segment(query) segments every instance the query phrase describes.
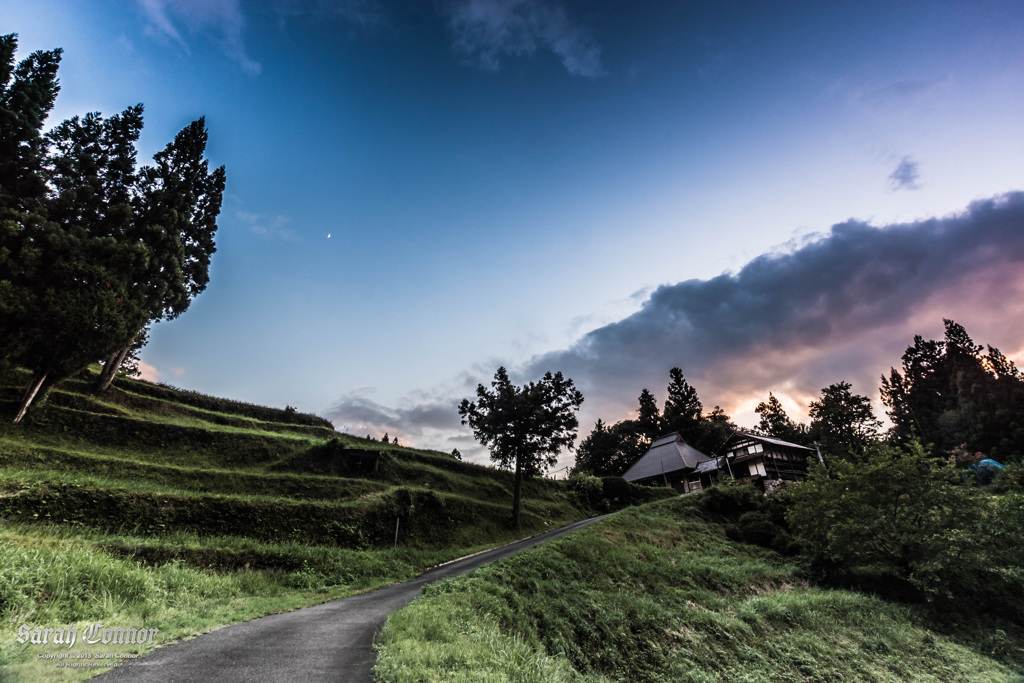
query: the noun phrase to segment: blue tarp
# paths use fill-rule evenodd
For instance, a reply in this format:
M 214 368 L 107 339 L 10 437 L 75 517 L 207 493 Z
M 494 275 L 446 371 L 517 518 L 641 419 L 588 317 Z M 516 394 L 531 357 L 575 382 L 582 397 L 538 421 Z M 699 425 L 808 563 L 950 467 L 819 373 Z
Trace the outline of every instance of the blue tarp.
M 980 485 L 989 485 L 1000 470 L 1005 469 L 1004 465 L 991 459 L 984 459 L 979 462 L 970 466 L 968 470 L 974 473 Z

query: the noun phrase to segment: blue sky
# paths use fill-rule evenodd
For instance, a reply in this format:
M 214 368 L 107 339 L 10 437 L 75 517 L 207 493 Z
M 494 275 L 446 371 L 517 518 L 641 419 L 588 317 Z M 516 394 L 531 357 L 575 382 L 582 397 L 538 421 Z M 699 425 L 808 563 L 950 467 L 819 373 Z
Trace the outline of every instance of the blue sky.
M 156 325 L 143 357 L 152 378 L 203 392 L 325 414 L 354 433 L 396 434 L 407 444 L 475 452 L 453 406 L 503 363 L 521 380 L 564 369 L 585 391 L 581 428 L 627 416 L 644 386 L 662 399 L 670 367 L 681 366 L 708 408 L 720 404 L 742 424 L 754 424 L 752 407 L 772 390 L 797 418 L 823 386 L 842 379 L 876 399 L 878 380 L 917 333 L 937 337 L 947 316 L 1015 358 L 1024 356 L 1020 306 L 1024 258 L 1017 248 L 1019 198 L 1008 193 L 1024 189 L 1024 9 L 1020 2 L 561 2 L 553 0 L 348 1 L 136 0 L 78 2 L 5 0 L 0 10 L 2 31 L 19 33 L 21 53 L 63 46 L 62 88 L 51 123 L 91 110 L 111 114 L 142 101 L 147 108 L 141 158 L 147 159 L 193 118 L 207 116 L 210 162 L 227 166 L 228 184 L 209 287 L 180 319 Z M 879 289 L 878 268 L 904 276 Z M 957 241 L 955 235 L 987 235 L 993 242 Z M 748 285 L 773 297 L 741 297 Z

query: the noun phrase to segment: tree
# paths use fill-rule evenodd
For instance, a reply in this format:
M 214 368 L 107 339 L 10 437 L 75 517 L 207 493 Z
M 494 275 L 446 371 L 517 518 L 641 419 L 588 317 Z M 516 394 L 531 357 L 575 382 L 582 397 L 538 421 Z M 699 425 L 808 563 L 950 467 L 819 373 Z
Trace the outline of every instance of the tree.
M 40 127 L 55 101 L 60 50 L 36 53 L 14 67 L 15 36 L 0 37 L 0 329 L 0 366 L 15 361 L 33 372 L 15 421 L 20 421 L 35 398 L 56 382 L 99 359 L 107 359 L 99 389 L 107 388 L 117 368 L 146 341 L 146 326 L 152 321 L 177 317 L 208 284 L 208 270 L 224 184 L 224 167 L 209 172 L 204 156 L 207 137 L 203 118 L 187 126 L 155 159 L 155 165 L 136 171 L 136 147 L 142 127 L 141 104 L 108 119 L 94 113 L 66 120 L 44 136 Z
M 670 383 L 668 387 L 668 396 L 665 402 L 663 417 L 663 428 L 667 431 L 677 431 L 684 435 L 693 430 L 700 420 L 703 408 L 696 391 L 686 380 L 680 368 L 675 367 L 670 370 Z
M 45 202 L 46 220 L 25 221 L 5 235 L 9 253 L 20 259 L 20 270 L 0 266 L 6 277 L 20 292 L 18 336 L 31 342 L 17 351 L 15 359 L 34 373 L 14 422 L 19 422 L 36 396 L 58 381 L 79 370 L 135 335 L 134 320 L 139 314 L 141 302 L 130 296 L 131 282 L 149 256 L 148 245 L 127 237 L 132 217 L 130 203 L 134 173 L 134 147 L 142 127 L 141 106 L 107 119 L 95 113 L 67 120 L 46 136 L 47 151 L 42 170 L 49 189 Z
M 796 423 L 788 417 L 780 401 L 770 392 L 768 401 L 759 403 L 755 409 L 760 418 L 757 430 L 763 434 L 794 443 L 803 444 L 807 441 L 807 430 L 806 426 Z
M 52 108 L 59 88 L 56 77 L 62 50 L 36 52 L 15 66 L 16 34 L 0 36 L 0 331 L 0 370 L 33 345 L 28 323 L 33 317 L 37 295 L 30 286 L 40 254 L 38 244 L 22 237 L 27 233 L 36 235 L 46 231 L 44 202 L 47 191 L 42 166 L 45 143 L 42 133 L 43 122 Z
M 134 219 L 131 238 L 150 246 L 150 257 L 133 282 L 131 297 L 143 309 L 135 323 L 135 333 L 107 358 L 97 385 L 97 391 L 105 391 L 135 344 L 144 343 L 145 329 L 151 322 L 174 319 L 186 311 L 192 300 L 206 288 L 209 282 L 209 267 L 212 255 L 216 250 L 214 239 L 226 180 L 223 165 L 211 172 L 204 156 L 208 138 L 204 119 L 200 118 L 182 129 L 165 149 L 154 156 L 155 166 L 143 168 L 138 177 L 138 189 L 133 207 Z
M 869 443 L 877 438 L 880 423 L 874 416 L 869 399 L 865 396 L 853 394 L 849 382 L 837 382 L 823 389 L 819 400 L 811 403 L 809 412 L 811 419 L 810 433 L 812 438 L 834 454 L 857 452 Z
M 834 458 L 827 469 L 812 461 L 807 480 L 790 491 L 792 506 L 785 517 L 818 568 L 830 573 L 861 567 L 880 568 L 909 582 L 931 597 L 947 597 L 977 607 L 978 598 L 985 602 L 1012 600 L 1019 611 L 1024 605 L 1019 568 L 1024 561 L 1024 506 L 1021 494 L 1008 494 L 995 500 L 972 487 L 962 485 L 956 469 L 928 455 L 915 440 L 902 449 L 879 443 L 868 446 L 861 461 L 854 463 Z
M 646 441 L 648 445 L 662 435 L 662 421 L 655 397 L 644 387 L 638 399 L 639 407 L 638 405 L 637 427 L 639 432 Z
M 504 469 L 515 468 L 511 526 L 514 530 L 519 531 L 523 476 L 541 474 L 546 467 L 554 466 L 561 448 L 572 449 L 578 425 L 576 414 L 583 401 L 583 395 L 575 388 L 571 379 L 563 378 L 561 373 L 546 373 L 541 380 L 518 387 L 512 384 L 504 367 L 499 367 L 489 389 L 480 383 L 476 389 L 477 400 L 472 402 L 465 398 L 458 407 L 463 425 L 468 424 L 473 429 L 475 438 L 490 450 L 491 459 Z
M 680 368 L 675 367 L 670 370 L 670 383 L 668 387 L 668 396 L 665 402 L 661 428 L 661 432 L 679 432 L 687 442 L 695 448 L 706 453 L 714 453 L 737 428 L 728 415 L 717 405 L 710 413 L 703 414 L 703 406 L 694 387 L 687 382 Z
M 974 343 L 964 328 L 954 321 L 946 319 L 944 341 L 925 340 L 919 334 L 902 355 L 902 369 L 891 368 L 889 377 L 882 376 L 881 396 L 893 425 L 893 436 L 900 441 L 907 441 L 915 436 L 933 444 L 941 452 L 950 452 L 961 445 L 1003 460 L 1019 459 L 1024 451 L 1024 422 L 1019 418 L 1024 411 L 1024 381 L 1014 364 L 992 345 L 983 353 L 983 347 Z
M 609 427 L 599 419 L 594 429 L 579 445 L 576 450 L 574 473 L 584 473 L 596 476 L 620 476 L 646 452 L 650 443 L 639 430 L 639 422 L 632 420 L 623 420 Z

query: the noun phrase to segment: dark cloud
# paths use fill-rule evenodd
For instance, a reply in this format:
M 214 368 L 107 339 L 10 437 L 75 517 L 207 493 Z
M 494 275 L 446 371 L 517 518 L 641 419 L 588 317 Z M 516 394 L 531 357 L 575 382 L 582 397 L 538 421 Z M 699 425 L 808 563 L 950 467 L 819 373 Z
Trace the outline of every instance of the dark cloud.
M 407 401 L 395 408 L 382 405 L 370 399 L 360 392 L 354 392 L 336 402 L 325 415 L 337 428 L 357 436 L 372 435 L 377 439 L 386 432 L 391 436 L 398 436 L 402 443 L 411 444 L 437 441 L 438 434 L 449 434 L 460 430 L 461 426 L 457 408 L 458 399 L 432 398 L 421 397 L 418 401 Z
M 853 380 L 859 393 L 874 394 L 879 374 L 898 361 L 902 350 L 925 320 L 941 329 L 942 316 L 979 324 L 983 331 L 1003 330 L 1019 337 L 1024 327 L 1009 308 L 1024 284 L 1024 193 L 1018 192 L 975 203 L 958 216 L 878 227 L 854 220 L 833 226 L 830 233 L 789 253 L 757 257 L 737 273 L 658 287 L 636 314 L 588 333 L 572 348 L 533 359 L 523 374 L 532 375 L 558 369 L 576 380 L 589 400 L 588 420 L 601 415 L 601 410 L 626 410 L 645 386 L 656 390 L 666 385 L 668 369 L 677 364 L 693 380 L 706 404 L 717 402 L 735 409 L 752 393 L 763 394 L 785 387 L 792 396 L 814 397 L 820 388 L 840 379 Z
M 570 74 L 594 78 L 603 74 L 600 56 L 601 50 L 589 30 L 571 21 L 562 6 L 542 0 L 450 0 L 441 5 L 453 36 L 453 49 L 469 63 L 487 71 L 499 71 L 503 57 L 531 55 L 539 48 L 545 48 L 555 53 Z
M 889 177 L 890 184 L 893 191 L 902 189 L 911 190 L 916 190 L 920 189 L 919 180 L 919 168 L 917 162 L 912 161 L 909 157 L 903 157 L 897 167 Z
M 561 371 L 580 387 L 586 398 L 580 417 L 580 434 L 585 435 L 599 416 L 609 422 L 628 417 L 642 388 L 650 388 L 662 401 L 670 367 L 679 366 L 698 391 L 707 411 L 720 404 L 746 427 L 757 423 L 752 408 L 771 391 L 790 406 L 806 407 L 826 385 L 842 380 L 852 382 L 855 391 L 876 399 L 880 375 L 896 364 L 916 333 L 939 338 L 944 316 L 964 324 L 977 340 L 1019 352 L 1024 343 L 1024 193 L 1017 192 L 974 203 L 959 215 L 878 227 L 850 219 L 813 241 L 802 241 L 789 252 L 761 255 L 734 274 L 661 286 L 652 292 L 637 313 L 587 333 L 571 348 L 537 357 L 521 367 L 508 367 L 515 383 L 538 379 L 545 371 Z M 455 444 L 467 459 L 486 463 L 487 452 L 475 445 L 468 429 L 460 425 L 456 405 L 461 398 L 472 396 L 477 383 L 488 384 L 500 360 L 474 366 L 451 387 L 433 397 L 418 397 L 398 409 L 386 408 L 356 393 L 341 400 L 329 414 L 334 423 L 356 434 L 388 432 L 416 445 L 450 450 Z M 567 453 L 560 466 L 572 461 Z

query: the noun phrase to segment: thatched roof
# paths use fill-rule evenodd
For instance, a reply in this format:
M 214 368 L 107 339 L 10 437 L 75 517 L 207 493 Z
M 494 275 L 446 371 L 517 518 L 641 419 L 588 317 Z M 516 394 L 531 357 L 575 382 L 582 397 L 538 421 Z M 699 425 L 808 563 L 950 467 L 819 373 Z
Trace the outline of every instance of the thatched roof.
M 640 459 L 621 476 L 628 481 L 637 481 L 678 471 L 695 469 L 699 464 L 713 458 L 688 445 L 677 432 L 658 438 Z

